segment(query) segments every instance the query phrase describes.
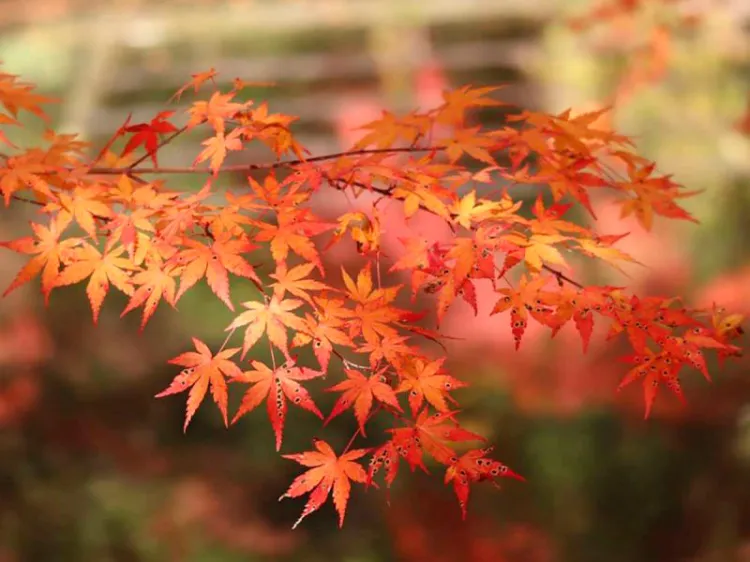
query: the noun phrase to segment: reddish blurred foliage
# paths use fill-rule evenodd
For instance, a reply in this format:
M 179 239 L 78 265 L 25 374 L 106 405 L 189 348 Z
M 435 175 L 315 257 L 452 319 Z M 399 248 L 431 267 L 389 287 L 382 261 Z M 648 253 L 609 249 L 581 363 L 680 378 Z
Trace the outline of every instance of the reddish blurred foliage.
M 10 316 L 4 324 L 0 325 L 0 370 L 3 374 L 0 378 L 0 428 L 17 423 L 35 406 L 39 393 L 39 382 L 35 367 L 41 363 L 51 355 L 52 345 L 49 337 L 44 327 L 32 313 L 21 309 Z
M 338 105 L 338 111 L 335 118 L 336 135 L 339 140 L 339 144 L 343 149 L 352 146 L 357 140 L 363 136 L 363 131 L 357 129 L 367 123 L 375 120 L 380 117 L 383 106 L 376 97 L 367 94 L 361 95 L 351 94 L 353 95 L 343 97 Z
M 9 382 L 0 387 L 0 427 L 6 427 L 21 419 L 35 405 L 39 392 L 39 386 L 36 375 L 30 372 L 17 371 L 12 377 Z
M 410 562 L 454 562 L 458 560 L 465 562 L 550 562 L 555 559 L 552 542 L 542 531 L 525 524 L 513 524 L 499 529 L 496 520 L 483 517 L 477 513 L 471 514 L 471 525 L 461 525 L 453 512 L 453 498 L 425 490 L 400 493 L 386 513 L 397 559 Z
M 716 278 L 707 286 L 702 289 L 697 300 L 698 306 L 711 307 L 714 303 L 718 306 L 734 310 L 739 313 L 746 313 L 750 312 L 750 264 L 732 273 L 723 275 Z
M 610 103 L 621 105 L 637 91 L 662 79 L 665 75 L 672 57 L 673 47 L 673 38 L 675 31 L 695 28 L 702 20 L 702 15 L 694 11 L 685 10 L 686 2 L 679 0 L 605 0 L 583 15 L 570 20 L 569 25 L 574 31 L 583 32 L 593 28 L 606 28 L 606 32 L 598 38 L 598 47 L 604 50 L 617 52 L 626 56 L 627 69 L 622 73 Z M 674 12 L 668 20 L 651 22 L 643 19 L 643 14 L 648 13 L 654 4 L 675 7 Z M 645 35 L 647 39 L 639 41 L 637 38 Z
M 750 136 L 750 95 L 748 95 L 747 107 L 744 113 L 741 117 L 737 122 L 735 126 L 738 131 L 745 135 Z
M 443 102 L 443 98 L 442 93 L 451 87 L 443 67 L 438 60 L 434 58 L 430 58 L 418 69 L 415 76 L 414 87 L 417 104 L 418 108 L 423 111 L 428 111 L 437 107 Z
M 0 366 L 27 366 L 40 363 L 49 358 L 52 352 L 52 343 L 46 330 L 39 320 L 32 312 L 25 310 L 19 310 L 13 315 L 0 325 Z
M 160 543 L 169 545 L 172 560 L 182 560 L 190 556 L 192 531 L 198 526 L 211 538 L 221 544 L 244 553 L 266 556 L 281 556 L 291 553 L 299 544 L 301 535 L 286 529 L 277 529 L 265 520 L 262 513 L 253 509 L 253 503 L 243 489 L 235 489 L 225 484 L 214 484 L 204 479 L 189 477 L 179 481 L 173 486 L 172 495 L 152 522 L 152 530 L 161 538 Z
M 380 118 L 382 112 L 385 108 L 384 103 L 372 94 L 350 94 L 341 98 L 335 120 L 336 134 L 342 149 L 350 147 L 363 136 L 364 131 L 357 129 L 363 125 Z M 414 93 L 417 107 L 422 111 L 429 111 L 443 104 L 443 92 L 451 87 L 443 68 L 439 61 L 434 58 L 428 58 L 422 65 L 418 67 L 414 75 Z
M 612 389 L 617 383 L 617 378 L 621 371 L 621 366 L 614 363 L 611 358 L 603 358 L 597 351 L 601 346 L 603 333 L 596 333 L 597 342 L 586 355 L 581 350 L 580 338 L 572 327 L 565 327 L 551 343 L 540 342 L 536 345 L 527 347 L 514 356 L 509 341 L 505 364 L 509 358 L 511 363 L 504 366 L 505 380 L 518 408 L 529 415 L 553 415 L 561 417 L 574 416 L 584 408 L 611 404 L 617 398 Z

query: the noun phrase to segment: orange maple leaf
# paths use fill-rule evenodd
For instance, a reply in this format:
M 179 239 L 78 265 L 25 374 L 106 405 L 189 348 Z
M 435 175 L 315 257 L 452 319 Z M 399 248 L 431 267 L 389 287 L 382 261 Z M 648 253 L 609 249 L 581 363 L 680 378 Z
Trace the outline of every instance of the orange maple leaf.
M 322 233 L 335 227 L 335 225 L 316 220 L 308 209 L 300 209 L 292 207 L 286 207 L 277 211 L 277 224 L 273 225 L 265 221 L 253 221 L 253 224 L 261 229 L 254 238 L 259 241 L 270 241 L 271 254 L 275 262 L 279 263 L 286 260 L 290 250 L 315 265 L 322 274 L 324 270 L 320 257 L 311 236 Z
M 132 283 L 139 286 L 134 292 L 126 307 L 121 313 L 121 317 L 138 307 L 144 306 L 140 329 L 144 329 L 146 324 L 153 314 L 162 298 L 174 309 L 176 300 L 176 283 L 175 279 L 176 271 L 163 265 L 158 261 L 153 261 L 146 269 L 135 274 L 132 278 Z
M 18 81 L 18 76 L 13 75 L 0 72 L 0 104 L 6 108 L 14 118 L 18 116 L 18 111 L 23 110 L 28 111 L 41 118 L 48 120 L 49 118 L 42 108 L 42 104 L 55 103 L 59 101 L 54 98 L 50 98 L 37 94 L 33 93 L 34 85 Z
M 188 247 L 173 256 L 165 263 L 180 266 L 180 286 L 175 300 L 179 300 L 189 288 L 193 287 L 201 278 L 205 277 L 208 284 L 214 294 L 225 303 L 230 310 L 234 311 L 234 306 L 230 300 L 229 272 L 251 280 L 259 287 L 262 285 L 253 268 L 240 254 L 257 248 L 247 240 L 229 238 L 224 241 L 216 240 L 209 246 L 198 241 L 185 238 L 182 243 Z
M 448 393 L 449 391 L 467 386 L 465 383 L 447 374 L 443 368 L 445 357 L 430 361 L 424 357 L 414 356 L 405 356 L 397 365 L 397 371 L 402 380 L 396 389 L 396 393 L 408 392 L 408 399 L 413 415 L 420 411 L 425 400 L 441 413 L 449 411 L 447 400 L 455 402 Z
M 361 434 L 366 437 L 365 424 L 371 411 L 374 400 L 384 403 L 398 411 L 402 411 L 393 388 L 388 384 L 387 379 L 382 373 L 375 373 L 367 377 L 355 369 L 345 369 L 346 380 L 325 390 L 332 392 L 343 392 L 334 405 L 332 410 L 325 422 L 325 426 L 334 418 L 349 408 L 353 407 L 355 417 L 359 424 Z
M 362 483 L 367 482 L 367 474 L 361 465 L 355 461 L 365 455 L 370 450 L 366 449 L 358 449 L 345 452 L 339 457 L 326 441 L 316 439 L 312 442 L 317 450 L 282 456 L 297 462 L 310 469 L 295 479 L 287 491 L 279 499 L 297 497 L 307 493 L 311 493 L 302 513 L 292 528 L 296 528 L 304 518 L 317 510 L 324 504 L 333 489 L 333 503 L 339 516 L 339 527 L 343 526 L 344 519 L 351 488 L 351 481 Z
M 108 220 L 114 217 L 114 212 L 105 200 L 107 190 L 101 186 L 78 186 L 72 194 L 60 193 L 58 201 L 47 204 L 43 209 L 46 212 L 57 212 L 61 221 L 67 224 L 74 220 L 92 239 L 97 239 L 97 227 L 96 220 Z
M 243 415 L 255 409 L 263 400 L 267 401 L 268 414 L 275 435 L 276 451 L 280 450 L 283 438 L 283 432 L 287 411 L 287 399 L 291 400 L 295 405 L 311 412 L 322 420 L 323 416 L 305 388 L 297 382 L 325 376 L 324 372 L 296 366 L 293 360 L 289 360 L 281 367 L 273 369 L 258 361 L 251 362 L 254 369 L 240 374 L 234 378 L 236 382 L 243 382 L 251 384 L 244 396 L 240 406 L 232 421 L 232 425 Z
M 210 385 L 213 399 L 219 408 L 226 426 L 228 425 L 227 416 L 227 404 L 228 398 L 226 377 L 242 377 L 242 371 L 231 359 L 240 348 L 222 349 L 214 356 L 206 344 L 196 338 L 191 338 L 197 352 L 186 352 L 170 360 L 169 363 L 186 367 L 174 379 L 166 389 L 154 397 L 158 398 L 182 392 L 190 388 L 183 430 L 185 431 L 200 404 L 203 400 Z
M 311 291 L 333 290 L 323 282 L 307 278 L 315 266 L 312 262 L 299 265 L 292 268 L 288 269 L 286 262 L 281 262 L 276 264 L 276 272 L 269 275 L 276 281 L 270 285 L 274 288 L 274 294 L 280 299 L 287 293 L 304 300 L 311 304 L 313 303 Z
M 405 311 L 389 305 L 396 298 L 401 286 L 397 286 L 374 289 L 370 264 L 369 262 L 366 267 L 358 273 L 356 284 L 342 267 L 342 275 L 349 298 L 357 304 L 355 308 L 351 313 L 352 318 L 349 324 L 351 337 L 358 333 L 362 335 L 366 342 L 376 345 L 382 337 L 397 336 L 396 324 L 403 318 Z
M 193 103 L 187 111 L 190 116 L 186 127 L 190 129 L 202 123 L 207 122 L 217 133 L 225 131 L 225 120 L 250 106 L 253 102 L 238 103 L 230 101 L 235 97 L 235 92 L 231 92 L 227 94 L 222 94 L 217 91 L 212 94 L 211 98 L 207 101 L 200 100 Z
M 35 235 L 7 242 L 0 242 L 0 245 L 20 253 L 35 255 L 19 272 L 2 295 L 5 296 L 17 288 L 28 282 L 41 272 L 42 290 L 46 305 L 49 300 L 49 295 L 54 288 L 61 264 L 68 259 L 72 250 L 84 241 L 78 238 L 59 239 L 65 227 L 57 215 L 51 220 L 48 226 L 36 223 L 30 223 Z
M 307 327 L 306 331 L 297 332 L 292 342 L 292 346 L 297 347 L 312 343 L 314 354 L 319 363 L 322 370 L 327 371 L 334 344 L 349 347 L 354 347 L 354 343 L 344 330 L 347 326 L 347 320 L 350 316 L 350 311 L 342 306 L 344 300 L 316 297 L 315 302 L 318 307 L 314 316 L 306 313 L 304 321 Z
M 182 86 L 177 91 L 169 100 L 170 103 L 175 100 L 179 100 L 182 94 L 191 87 L 193 87 L 195 93 L 197 93 L 202 84 L 210 80 L 215 83 L 214 79 L 218 74 L 212 66 L 209 70 L 199 73 L 191 74 L 192 78 L 189 82 Z
M 235 129 L 225 136 L 223 131 L 218 131 L 216 135 L 204 140 L 201 144 L 206 147 L 201 152 L 194 160 L 193 166 L 210 159 L 210 164 L 209 168 L 212 172 L 214 176 L 218 175 L 221 167 L 226 157 L 227 151 L 239 151 L 243 149 L 243 144 L 239 137 L 240 133 L 240 129 Z
M 74 249 L 70 255 L 70 262 L 58 276 L 54 283 L 56 287 L 75 284 L 90 276 L 86 290 L 92 311 L 94 324 L 97 323 L 102 304 L 109 290 L 110 283 L 126 295 L 132 296 L 134 290 L 131 284 L 131 273 L 140 269 L 129 258 L 120 257 L 125 250 L 125 246 L 120 246 L 103 254 L 95 247 L 86 242 L 82 247 Z
M 304 304 L 302 300 L 294 299 L 282 299 L 274 296 L 266 302 L 248 301 L 241 304 L 248 310 L 237 316 L 227 328 L 228 331 L 247 325 L 244 335 L 242 357 L 246 355 L 247 351 L 256 344 L 263 334 L 267 333 L 268 337 L 272 344 L 282 351 L 285 357 L 289 359 L 287 328 L 291 328 L 298 331 L 305 331 L 307 327 L 302 318 L 292 312 Z

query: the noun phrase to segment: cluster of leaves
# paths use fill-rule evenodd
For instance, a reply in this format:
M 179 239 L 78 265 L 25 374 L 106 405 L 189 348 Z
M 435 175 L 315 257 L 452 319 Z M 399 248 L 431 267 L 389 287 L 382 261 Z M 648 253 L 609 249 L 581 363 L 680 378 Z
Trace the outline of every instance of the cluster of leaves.
M 726 358 L 741 351 L 731 343 L 741 332 L 740 317 L 715 310 L 692 310 L 674 297 L 639 297 L 618 286 L 584 286 L 571 277 L 572 262 L 591 259 L 616 265 L 633 259 L 615 246 L 622 235 L 602 234 L 569 219 L 574 205 L 595 216 L 590 193 L 607 190 L 617 195 L 623 216 L 633 215 L 648 230 L 656 216 L 693 221 L 679 201 L 690 194 L 633 151 L 630 139 L 592 126 L 601 113 L 549 115 L 530 111 L 517 112 L 502 129 L 487 129 L 471 124 L 470 111 L 503 105 L 492 96 L 498 88 L 465 87 L 444 94 L 444 103 L 436 109 L 398 117 L 388 112 L 365 127 L 365 135 L 347 152 L 312 157 L 289 130 L 294 117 L 271 113 L 267 104 L 240 99 L 245 83 L 237 79 L 232 89 L 189 104 L 185 126 L 173 124 L 174 111 L 162 112 L 145 124 L 126 121 L 94 157 L 86 156 L 88 147 L 73 136 L 46 132 L 44 147 L 21 148 L 0 136 L 10 151 L 0 159 L 0 188 L 6 205 L 22 202 L 39 207 L 29 235 L 1 245 L 30 257 L 4 294 L 40 276 L 45 301 L 57 287 L 85 282 L 94 322 L 111 287 L 130 297 L 121 315 L 140 309 L 143 329 L 162 300 L 172 307 L 202 279 L 231 311 L 230 276 L 245 279 L 258 289 L 258 299 L 245 302 L 227 328 L 227 338 L 217 351 L 195 338 L 194 349 L 170 360 L 182 369 L 159 397 L 187 391 L 185 430 L 209 391 L 227 425 L 229 382 L 244 388 L 244 396 L 231 424 L 265 403 L 278 450 L 282 447 L 288 402 L 328 422 L 351 409 L 359 428 L 339 454 L 324 440 L 314 440 L 314 450 L 284 456 L 308 468 L 281 498 L 311 494 L 299 520 L 321 507 L 331 493 L 342 524 L 352 484 L 375 485 L 382 472 L 387 487 L 394 483 L 402 459 L 413 470 L 427 470 L 426 460 L 442 465 L 446 483 L 452 484 L 464 515 L 471 485 L 504 477 L 523 478 L 492 457 L 484 439 L 460 425 L 453 391 L 466 385 L 448 372 L 441 348 L 440 322 L 458 299 L 478 311 L 477 285 L 484 284 L 496 294 L 492 314 L 505 314 L 518 348 L 530 321 L 549 328 L 553 335 L 571 322 L 587 349 L 596 321 L 609 326 L 609 338 L 620 338 L 633 349 L 626 359 L 636 364 L 622 382 L 642 381 L 647 414 L 661 385 L 682 397 L 680 378 L 687 367 L 709 377 L 703 353 L 709 349 Z M 454 232 L 450 242 L 437 243 L 416 236 L 403 239 L 403 251 L 391 257 L 382 248 L 381 210 L 385 201 L 401 205 L 407 218 L 426 212 L 441 218 Z M 44 118 L 43 105 L 51 101 L 14 76 L 0 73 L 1 125 L 10 131 L 22 109 Z M 325 189 L 376 196 L 369 211 L 354 210 L 332 220 L 315 215 L 309 201 Z M 158 151 L 181 133 L 201 128 L 207 137 L 191 167 L 158 167 Z M 326 418 L 305 385 L 328 374 L 333 360 L 341 363 L 344 378 L 327 389 L 340 395 Z M 333 245 L 355 245 L 362 265 L 355 271 L 327 272 L 321 254 Z M 263 143 L 276 157 L 267 164 L 226 164 L 228 152 L 241 152 L 251 143 Z M 392 424 L 375 448 L 350 448 L 376 415 Z M 187 173 L 208 177 L 196 194 L 172 190 L 162 178 Z M 214 188 L 212 179 L 224 172 L 245 173 L 249 181 L 238 193 Z M 418 312 L 402 303 L 406 292 L 414 300 L 421 291 L 435 307 Z M 198 74 L 175 97 L 213 82 L 214 70 Z M 316 363 L 302 366 L 291 350 L 310 347 Z M 253 358 L 262 340 L 270 346 L 270 365 Z M 263 251 L 270 252 L 270 263 L 253 266 Z M 539 187 L 550 189 L 552 204 L 545 205 Z M 539 193 L 537 198 L 529 208 L 522 197 Z M 241 337 L 241 346 L 227 347 L 233 337 Z

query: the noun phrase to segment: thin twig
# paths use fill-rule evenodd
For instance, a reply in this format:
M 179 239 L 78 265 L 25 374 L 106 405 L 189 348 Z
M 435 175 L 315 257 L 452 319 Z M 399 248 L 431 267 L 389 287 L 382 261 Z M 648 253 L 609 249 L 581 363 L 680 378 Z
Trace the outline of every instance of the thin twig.
M 419 148 L 405 147 L 399 148 L 365 149 L 332 153 L 304 159 L 298 159 L 260 164 L 246 164 L 226 166 L 219 168 L 218 173 L 234 173 L 257 170 L 269 170 L 336 159 L 349 156 L 427 152 L 437 152 L 445 149 L 441 146 Z M 180 167 L 133 168 L 129 167 L 95 167 L 89 169 L 89 173 L 97 175 L 142 174 L 213 174 L 208 168 Z M 40 172 L 39 175 L 43 175 L 47 172 Z M 59 173 L 55 171 L 50 173 Z
M 187 130 L 187 126 L 183 126 L 172 134 L 161 141 L 153 151 L 146 151 L 146 153 L 129 165 L 126 169 L 131 172 L 137 171 L 134 168 L 146 160 L 154 154 L 155 154 L 165 146 L 172 142 L 176 137 L 183 133 Z
M 225 348 L 228 342 L 235 332 L 237 328 L 236 327 L 232 327 L 222 344 L 217 354 L 222 352 Z
M 359 434 L 363 433 L 362 429 L 371 418 L 378 412 L 379 412 L 382 406 L 379 402 L 371 411 L 366 418 L 362 424 L 358 424 L 357 430 L 355 432 L 351 437 L 348 442 L 341 454 L 343 455 L 348 452 L 351 447 Z

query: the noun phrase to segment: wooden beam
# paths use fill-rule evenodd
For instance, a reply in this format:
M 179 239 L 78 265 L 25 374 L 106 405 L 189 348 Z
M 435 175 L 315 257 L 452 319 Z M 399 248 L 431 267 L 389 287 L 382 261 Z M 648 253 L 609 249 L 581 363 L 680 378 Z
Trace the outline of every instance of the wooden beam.
M 166 71 L 155 72 L 139 66 L 122 66 L 113 74 L 107 91 L 120 94 L 132 91 L 143 91 L 145 84 L 160 87 L 177 87 L 189 79 L 190 74 L 205 68 L 214 67 L 227 82 L 237 76 L 248 80 L 282 82 L 287 81 L 307 81 L 349 77 L 358 78 L 370 76 L 376 77 L 375 63 L 366 52 L 340 55 L 331 53 L 298 54 L 281 56 L 237 57 L 224 57 L 213 60 L 183 62 L 170 65 Z M 531 39 L 509 39 L 505 40 L 464 42 L 441 48 L 437 46 L 434 51 L 447 70 L 472 70 L 493 67 L 521 68 L 541 53 L 539 42 Z

